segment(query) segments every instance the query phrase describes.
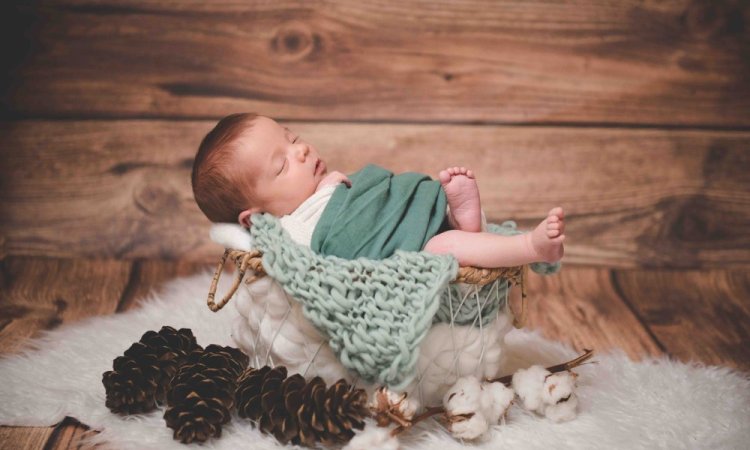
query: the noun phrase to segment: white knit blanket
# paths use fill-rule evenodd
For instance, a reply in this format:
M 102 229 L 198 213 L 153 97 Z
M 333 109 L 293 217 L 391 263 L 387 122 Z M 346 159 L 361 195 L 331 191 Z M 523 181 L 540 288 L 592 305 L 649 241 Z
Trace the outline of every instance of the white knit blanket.
M 665 359 L 632 362 L 621 352 L 595 355 L 596 363 L 578 368 L 579 416 L 572 421 L 556 424 L 527 412 L 514 405 L 505 424 L 495 426 L 486 441 L 478 443 L 476 448 L 539 449 L 559 448 L 580 449 L 689 448 L 734 449 L 747 448 L 750 436 L 750 377 L 726 368 L 683 364 Z M 163 410 L 124 418 L 110 413 L 104 404 L 105 394 L 101 379 L 102 373 L 111 368 L 112 361 L 149 329 L 157 330 L 163 325 L 192 328 L 200 344 L 232 345 L 231 322 L 237 313 L 233 307 L 212 314 L 204 304 L 211 274 L 206 273 L 170 282 L 157 294 L 153 294 L 136 309 L 122 314 L 94 318 L 60 327 L 29 343 L 32 349 L 0 360 L 0 425 L 51 426 L 68 414 L 101 432 L 90 438 L 95 442 L 109 441 L 117 449 L 187 449 L 173 439 L 162 418 Z M 517 330 L 508 334 L 507 341 L 511 362 L 508 373 L 533 364 L 552 365 L 572 358 L 578 353 L 560 344 L 543 339 L 535 332 Z M 207 442 L 202 449 L 269 449 L 282 447 L 272 438 L 261 434 L 247 422 L 236 417 L 224 428 L 223 437 Z M 432 420 L 401 437 L 402 449 L 465 449 Z

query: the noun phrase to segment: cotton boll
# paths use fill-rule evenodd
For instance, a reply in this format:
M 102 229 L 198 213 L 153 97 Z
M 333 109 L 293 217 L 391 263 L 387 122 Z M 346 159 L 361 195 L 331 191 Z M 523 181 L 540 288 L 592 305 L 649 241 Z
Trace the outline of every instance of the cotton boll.
M 415 399 L 408 398 L 408 394 L 404 393 L 399 394 L 384 386 L 377 389 L 371 397 L 370 408 L 379 426 L 384 426 L 392 422 L 396 422 L 400 424 L 411 421 L 419 406 L 419 402 Z
M 483 414 L 488 422 L 492 424 L 498 423 L 501 416 L 505 413 L 512 403 L 515 395 L 514 391 L 500 382 L 486 383 L 482 384 L 483 393 L 480 399 Z
M 546 377 L 542 391 L 542 400 L 545 404 L 550 405 L 556 404 L 562 399 L 567 397 L 575 391 L 575 385 L 577 374 L 569 371 L 562 372 L 557 372 Z
M 489 424 L 483 414 L 477 412 L 467 419 L 463 420 L 453 420 L 450 426 L 450 430 L 453 436 L 460 439 L 473 440 L 478 438 L 484 434 L 489 430 Z
M 479 380 L 475 377 L 461 377 L 446 393 L 443 399 L 443 404 L 450 424 L 449 429 L 455 437 L 469 440 L 478 438 L 488 431 L 489 423 L 482 410 L 482 396 L 486 394 Z
M 400 447 L 398 439 L 394 436 L 391 436 L 389 428 L 379 427 L 372 423 L 368 423 L 363 430 L 356 434 L 342 450 L 370 450 L 374 449 L 387 450 L 398 450 Z
M 544 406 L 543 411 L 544 416 L 556 423 L 567 421 L 574 419 L 577 415 L 576 409 L 578 404 L 578 396 L 573 392 L 566 401 L 561 401 L 555 404 Z
M 402 400 L 405 400 L 405 396 L 403 394 L 399 394 L 391 390 L 386 387 L 382 387 L 378 389 L 378 390 L 376 395 L 372 397 L 370 406 L 373 408 L 377 408 L 380 406 L 390 405 L 392 406 L 400 404 Z
M 542 392 L 542 398 L 544 405 L 540 412 L 546 417 L 555 422 L 561 422 L 574 419 L 577 415 L 576 410 L 578 399 L 575 392 L 577 374 L 570 371 L 556 373 L 548 376 L 545 381 Z
M 414 398 L 410 398 L 405 394 L 397 394 L 393 391 L 387 390 L 388 400 L 389 404 L 395 405 L 400 414 L 404 419 L 411 420 L 419 407 L 419 401 Z
M 474 377 L 462 377 L 448 390 L 444 396 L 443 401 L 444 407 L 449 415 L 458 415 L 476 412 L 480 406 L 479 402 L 482 391 L 481 385 L 478 379 Z
M 417 410 L 419 410 L 420 404 L 416 398 L 411 397 L 409 398 L 405 398 L 402 402 L 399 408 L 405 418 L 411 420 L 414 416 Z
M 525 409 L 535 411 L 539 409 L 543 405 L 542 396 L 542 392 L 546 377 L 551 373 L 543 367 L 535 364 L 527 369 L 520 369 L 512 376 L 512 387 L 521 400 Z

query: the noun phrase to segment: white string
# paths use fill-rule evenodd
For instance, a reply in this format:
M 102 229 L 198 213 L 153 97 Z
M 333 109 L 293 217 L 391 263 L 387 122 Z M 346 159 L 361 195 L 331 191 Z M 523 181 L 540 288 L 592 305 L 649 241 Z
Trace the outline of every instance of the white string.
M 454 355 L 458 352 L 456 345 L 455 332 L 455 314 L 452 307 L 453 302 L 452 299 L 452 290 L 450 286 L 448 287 L 449 299 L 449 309 L 451 320 L 450 318 L 449 326 L 451 333 L 452 346 Z M 454 362 L 454 374 L 456 381 L 458 378 L 458 363 L 457 358 Z M 461 292 L 459 288 L 459 293 Z M 460 305 L 459 308 L 460 311 Z
M 452 290 L 449 285 L 448 290 L 448 300 L 450 320 L 449 325 L 451 332 L 452 345 L 454 357 L 453 361 L 451 363 L 454 367 L 454 384 L 458 379 L 458 358 L 455 356 L 458 355 L 458 350 L 456 346 L 455 333 L 455 318 L 468 296 L 468 294 L 464 295 L 455 314 L 452 307 L 453 303 Z M 423 393 L 422 384 L 423 376 L 435 363 L 435 359 L 441 355 L 438 354 L 430 360 L 422 371 L 418 371 L 417 387 L 419 388 L 420 396 L 420 402 L 423 402 Z M 446 376 L 443 380 L 445 383 L 449 376 Z M 457 289 L 461 294 L 461 288 Z
M 308 371 L 315 361 L 316 361 L 318 354 L 323 346 L 326 342 L 322 339 L 316 350 L 313 356 L 307 366 L 302 376 L 305 377 Z M 306 342 L 306 345 L 310 343 Z
M 270 356 L 271 351 L 274 343 L 281 330 L 286 323 L 286 321 L 291 311 L 292 307 L 288 295 L 284 294 L 288 304 L 288 307 L 282 320 L 281 323 L 274 334 L 273 338 L 269 344 L 268 349 L 266 356 L 266 363 L 268 363 Z
M 471 327 L 476 327 L 477 321 L 478 319 L 480 322 L 480 328 L 482 323 L 481 316 L 481 312 L 487 302 L 487 297 L 485 297 L 485 301 L 480 307 L 471 324 Z M 456 368 L 459 366 L 457 362 L 462 353 L 454 350 L 454 360 Z M 466 335 L 463 340 L 461 348 L 465 348 L 468 344 L 467 340 L 470 338 L 470 334 L 466 332 Z M 465 300 L 471 294 L 469 291 L 464 299 Z M 458 380 L 458 376 L 457 375 L 454 382 Z M 478 289 L 476 294 L 478 299 Z M 475 291 L 478 288 L 474 287 Z M 479 337 L 482 337 L 481 333 Z M 463 304 L 463 300 L 461 304 Z
M 452 308 L 453 302 L 452 292 L 449 288 L 448 296 L 449 300 L 449 309 L 451 320 L 449 324 L 451 332 L 453 355 L 453 360 L 451 364 L 453 367 L 454 383 L 459 379 L 458 360 L 461 355 L 457 347 L 455 336 L 455 319 L 461 307 L 472 294 L 477 301 L 478 310 L 472 322 L 471 326 L 476 327 L 479 320 L 480 336 L 481 342 L 480 355 L 474 370 L 476 372 L 484 360 L 485 347 L 483 321 L 481 313 L 484 308 L 492 297 L 493 289 L 494 291 L 494 298 L 499 298 L 499 281 L 496 280 L 480 304 L 480 289 L 476 286 L 472 286 L 473 291 L 469 291 L 462 295 L 462 300 L 459 305 L 459 310 L 454 313 Z M 424 377 L 431 367 L 436 364 L 435 359 L 441 355 L 436 355 L 436 357 L 431 359 L 422 370 L 417 369 L 417 380 L 415 388 L 417 388 L 420 398 L 420 403 L 424 405 L 424 392 L 423 383 Z M 468 332 L 462 343 L 462 348 L 466 347 L 471 336 Z M 448 384 L 449 374 L 443 378 L 444 384 Z M 500 307 L 496 311 L 495 321 L 500 315 Z
M 424 395 L 422 383 L 422 375 L 423 373 L 418 369 L 418 378 L 416 387 L 418 390 L 419 397 L 419 401 L 421 405 L 424 405 Z
M 454 355 L 452 364 L 454 364 L 455 368 L 455 375 L 454 382 L 458 380 L 458 360 L 460 356 L 460 352 L 454 346 Z M 458 311 L 456 311 L 456 315 L 460 311 L 462 306 L 471 294 L 470 291 L 463 294 L 461 303 L 459 304 Z M 464 348 L 466 345 L 466 337 L 465 336 L 460 347 Z M 452 331 L 455 326 L 453 317 L 450 324 Z M 476 322 L 476 316 L 473 322 L 472 321 L 472 326 L 474 326 Z
M 353 388 L 357 388 L 357 384 L 358 384 L 360 380 L 359 376 L 355 375 L 354 375 L 350 384 L 352 387 Z
M 476 285 L 474 285 L 475 297 L 477 304 L 477 314 L 480 318 L 479 323 L 479 330 L 480 328 L 479 337 L 481 346 L 480 349 L 480 354 L 474 369 L 475 375 L 483 361 L 484 356 L 485 344 L 483 324 L 484 320 L 481 319 L 482 311 L 484 306 L 480 306 L 479 299 L 479 291 Z M 486 298 L 490 297 L 488 295 Z
M 266 300 L 263 304 L 263 313 L 259 319 L 256 334 L 253 341 L 253 350 L 255 362 L 255 368 L 260 368 L 260 362 L 258 358 L 258 344 L 261 337 L 261 330 L 263 322 L 266 318 L 268 307 L 268 301 Z M 253 299 L 252 294 L 250 299 Z

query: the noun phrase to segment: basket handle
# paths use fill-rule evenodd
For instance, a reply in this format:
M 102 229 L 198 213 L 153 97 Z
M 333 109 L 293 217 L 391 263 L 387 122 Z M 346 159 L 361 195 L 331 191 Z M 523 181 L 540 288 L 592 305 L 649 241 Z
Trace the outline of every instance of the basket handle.
M 260 252 L 240 252 L 226 248 L 215 271 L 209 290 L 207 301 L 207 305 L 211 311 L 216 312 L 223 308 L 235 294 L 243 279 L 252 259 L 260 255 Z M 222 273 L 227 260 L 230 256 L 234 256 L 235 262 L 238 269 L 234 281 L 227 294 L 223 296 L 221 300 L 217 303 L 215 299 L 219 279 Z M 259 276 L 254 276 L 250 281 L 255 279 Z

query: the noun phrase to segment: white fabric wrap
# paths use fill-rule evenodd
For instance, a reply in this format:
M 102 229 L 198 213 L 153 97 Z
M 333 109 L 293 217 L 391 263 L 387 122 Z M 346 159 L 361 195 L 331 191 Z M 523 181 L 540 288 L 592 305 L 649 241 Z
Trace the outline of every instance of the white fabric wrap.
M 282 227 L 290 234 L 291 239 L 300 244 L 309 247 L 311 243 L 313 232 L 320 218 L 337 185 L 332 185 L 323 187 L 307 199 L 295 210 L 291 213 L 283 216 L 279 219 Z

